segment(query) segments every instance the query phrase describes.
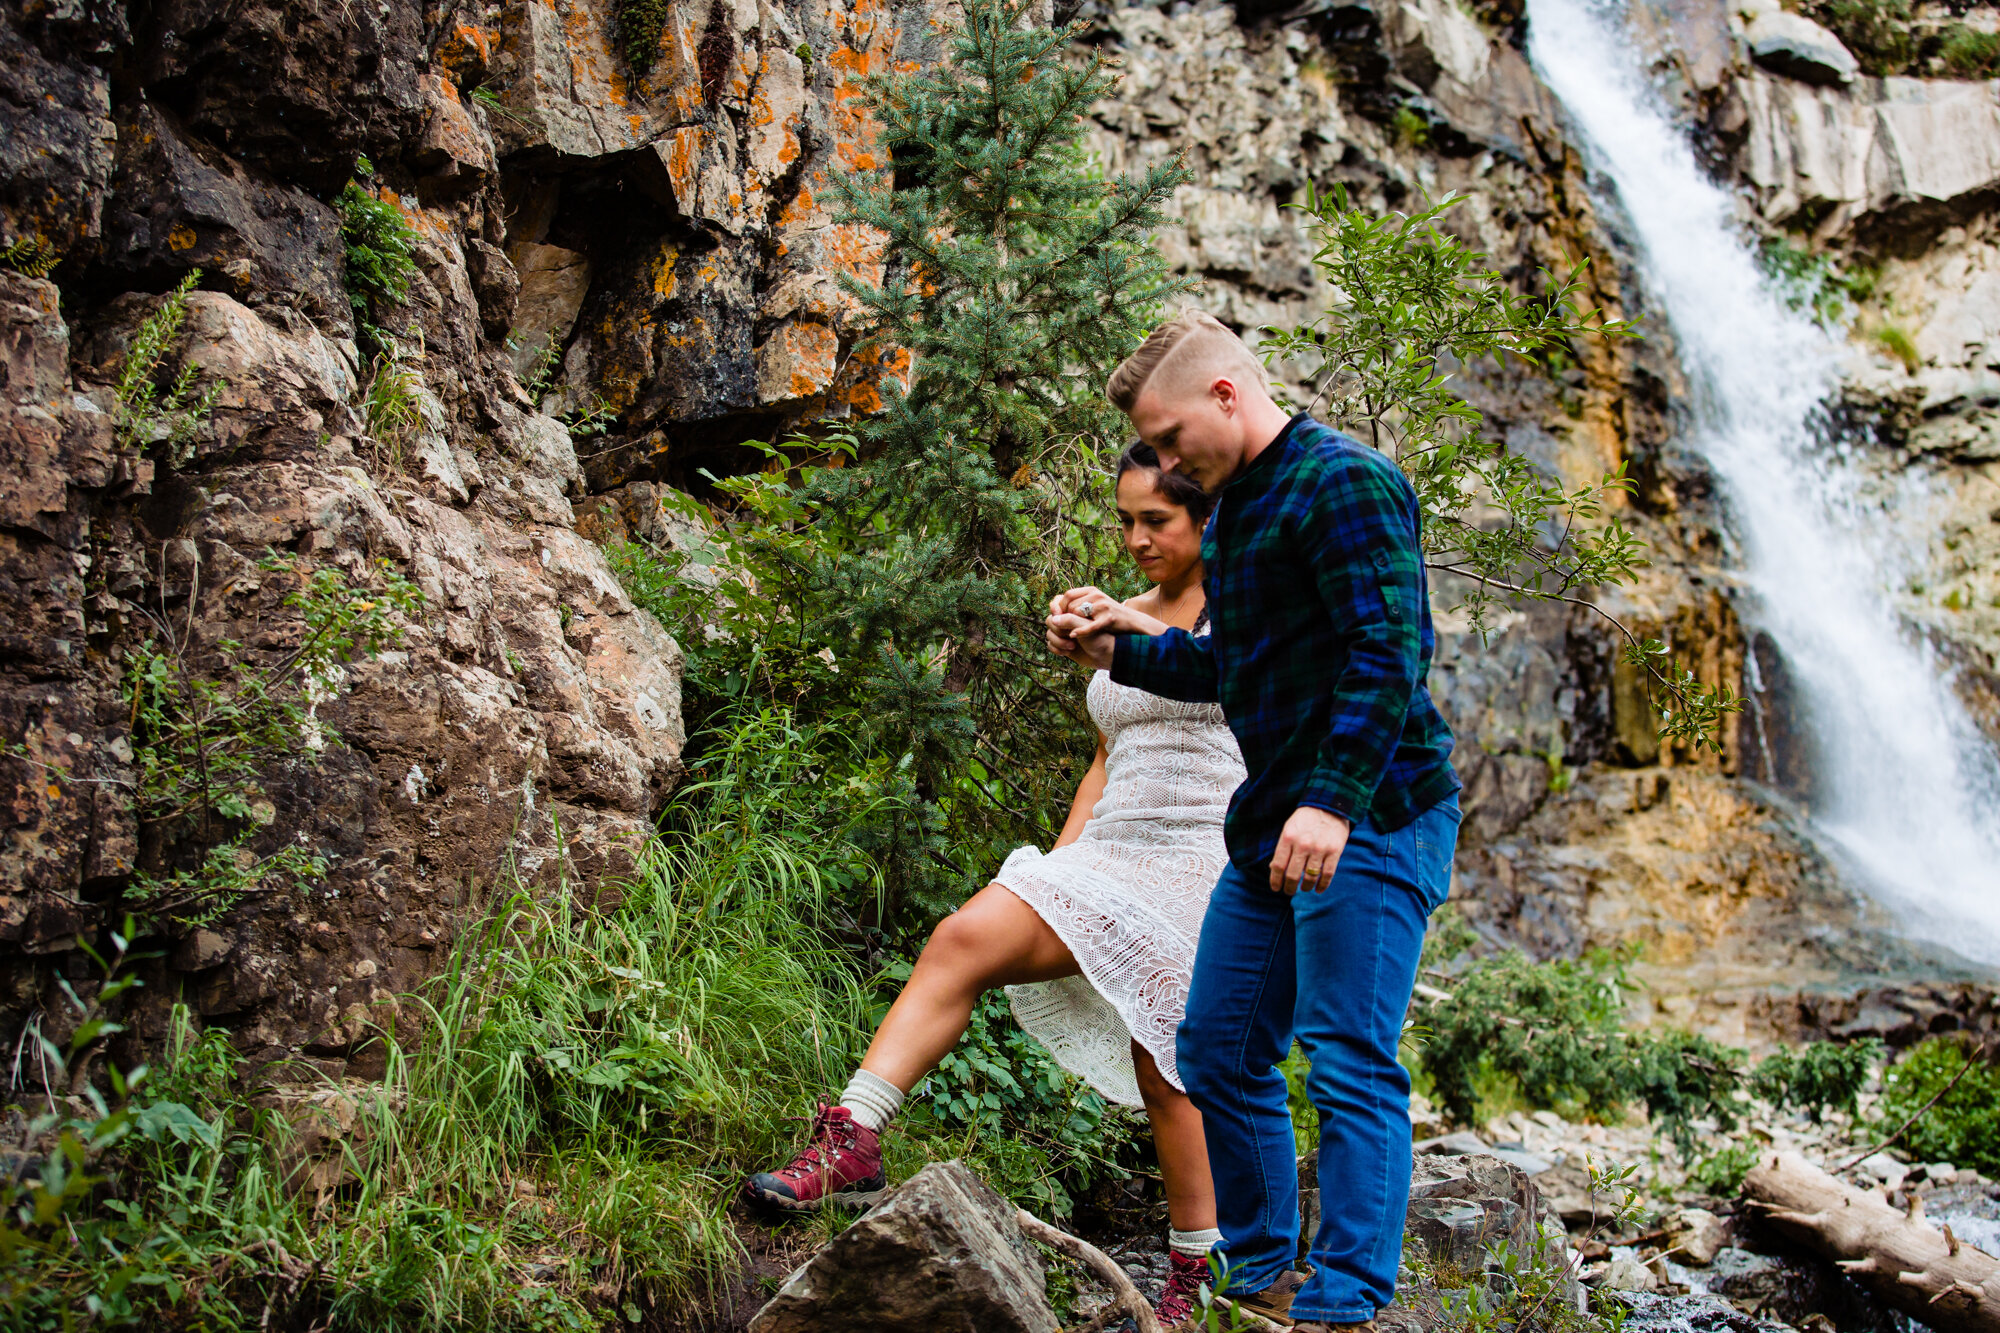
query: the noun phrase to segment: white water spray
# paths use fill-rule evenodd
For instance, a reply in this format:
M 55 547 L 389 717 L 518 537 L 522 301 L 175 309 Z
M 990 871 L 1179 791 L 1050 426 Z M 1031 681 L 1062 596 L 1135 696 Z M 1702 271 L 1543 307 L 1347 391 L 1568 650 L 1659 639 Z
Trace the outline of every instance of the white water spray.
M 1765 280 L 1737 226 L 1731 197 L 1708 179 L 1644 75 L 1641 58 L 1625 38 L 1622 9 L 1602 0 L 1530 0 L 1529 56 L 1571 117 L 1590 165 L 1609 185 L 1631 226 L 1647 288 L 1671 327 L 1691 393 L 1689 439 L 1721 483 L 1742 562 L 1743 614 L 1780 646 L 1816 745 L 1814 822 L 1906 930 L 1988 964 L 2000 964 L 2000 764 L 1971 722 L 1934 653 L 1900 624 L 1883 590 L 1896 575 L 1888 516 L 1867 504 L 1856 474 L 1815 436 L 1814 412 L 1835 388 L 1839 349 L 1812 321 L 1790 309 Z

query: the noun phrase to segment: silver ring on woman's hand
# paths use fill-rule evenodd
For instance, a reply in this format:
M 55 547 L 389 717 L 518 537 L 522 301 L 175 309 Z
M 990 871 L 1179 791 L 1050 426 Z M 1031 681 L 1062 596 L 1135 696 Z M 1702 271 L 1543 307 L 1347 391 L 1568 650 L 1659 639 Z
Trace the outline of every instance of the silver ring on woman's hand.
M 1093 602 L 1085 601 L 1078 606 L 1077 612 L 1081 617 L 1087 620 L 1095 617 L 1096 609 Z

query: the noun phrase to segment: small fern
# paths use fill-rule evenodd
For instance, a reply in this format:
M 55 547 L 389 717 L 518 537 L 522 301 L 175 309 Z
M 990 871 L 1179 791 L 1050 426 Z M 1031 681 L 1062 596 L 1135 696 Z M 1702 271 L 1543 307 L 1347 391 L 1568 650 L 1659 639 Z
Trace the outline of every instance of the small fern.
M 192 270 L 141 323 L 128 346 L 124 365 L 115 387 L 114 440 L 119 448 L 136 454 L 153 444 L 166 444 L 170 465 L 183 468 L 192 456 L 195 436 L 225 386 L 219 379 L 196 391 L 194 364 L 185 362 L 162 389 L 161 372 L 182 339 L 191 294 L 200 280 L 201 270 Z
M 0 263 L 30 278 L 39 279 L 46 277 L 60 261 L 60 254 L 41 236 L 20 238 L 0 250 Z

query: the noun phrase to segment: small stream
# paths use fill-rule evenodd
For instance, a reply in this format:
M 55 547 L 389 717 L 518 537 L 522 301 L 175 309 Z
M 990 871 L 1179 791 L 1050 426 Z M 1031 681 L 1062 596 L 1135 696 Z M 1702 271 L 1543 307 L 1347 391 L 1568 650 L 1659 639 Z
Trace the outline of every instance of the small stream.
M 1709 179 L 1647 78 L 1643 59 L 1625 37 L 1624 6 L 1599 0 L 1530 0 L 1529 56 L 1540 77 L 1564 104 L 1605 205 L 1625 219 L 1649 296 L 1670 327 L 1690 391 L 1681 429 L 1719 481 L 1732 527 L 1727 537 L 1738 571 L 1738 613 L 1775 644 L 1801 707 L 1812 756 L 1813 825 L 1825 845 L 1910 933 L 1988 965 L 2000 962 L 2000 763 L 1967 714 L 1938 655 L 1896 616 L 1886 591 L 1900 579 L 1892 516 L 1870 496 L 1861 474 L 1816 426 L 1836 387 L 1841 346 L 1810 319 L 1790 309 L 1761 274 L 1730 194 Z

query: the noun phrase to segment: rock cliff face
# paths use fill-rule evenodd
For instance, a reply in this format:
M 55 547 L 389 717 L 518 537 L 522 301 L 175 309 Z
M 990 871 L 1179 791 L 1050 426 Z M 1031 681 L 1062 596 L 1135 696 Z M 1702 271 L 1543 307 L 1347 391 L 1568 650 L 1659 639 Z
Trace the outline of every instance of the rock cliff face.
M 937 6 L 869 0 L 681 0 L 624 8 L 659 20 L 657 45 L 634 41 L 608 0 L 342 6 L 11 0 L 0 11 L 0 244 L 36 238 L 60 261 L 44 278 L 0 272 L 0 735 L 10 742 L 0 839 L 0 1023 L 17 1033 L 63 975 L 87 978 L 73 942 L 97 930 L 149 843 L 120 794 L 135 765 L 121 661 L 172 623 L 196 662 L 214 662 L 225 639 L 275 655 L 297 640 L 287 581 L 257 564 L 271 548 L 358 575 L 383 557 L 422 587 L 425 609 L 398 651 L 354 665 L 323 713 L 341 742 L 270 775 L 264 850 L 303 838 L 335 855 L 320 888 L 248 901 L 155 964 L 158 1003 L 180 992 L 260 1054 L 300 1053 L 330 1072 L 370 1073 L 363 1040 L 502 883 L 594 884 L 663 806 L 679 770 L 678 648 L 622 594 L 592 537 L 656 523 L 659 488 L 751 465 L 742 444 L 808 418 L 870 408 L 882 368 L 862 354 L 835 275 L 876 271 L 872 237 L 832 221 L 829 181 L 880 154 L 855 97 L 862 77 L 935 55 Z M 1086 40 L 1118 52 L 1126 81 L 1093 130 L 1110 166 L 1182 152 L 1196 172 L 1160 241 L 1220 316 L 1244 328 L 1299 320 L 1323 298 L 1288 203 L 1309 180 L 1389 205 L 1451 189 L 1470 194 L 1461 221 L 1510 274 L 1591 257 L 1595 299 L 1614 315 L 1648 315 L 1616 228 L 1598 216 L 1558 108 L 1521 55 L 1518 11 L 1428 0 L 1276 10 L 1247 1 L 1086 9 Z M 1881 261 L 1882 278 L 1858 327 L 1848 409 L 1880 428 L 1884 473 L 1923 472 L 1943 513 L 1921 529 L 1933 573 L 1909 605 L 1964 662 L 1966 689 L 1999 727 L 2000 437 L 1989 417 L 2000 396 L 2000 240 L 1992 226 L 2000 97 L 1993 85 L 1846 78 L 1795 31 L 1758 46 L 1745 15 L 1706 0 L 1660 0 L 1637 17 L 1718 168 L 1738 176 L 1759 223 Z M 1486 648 L 1447 619 L 1435 688 L 1458 728 L 1470 795 L 1460 891 L 1485 929 L 1550 951 L 1634 937 L 1651 943 L 1671 1004 L 1874 970 L 1870 924 L 1780 808 L 1752 788 L 1740 735 L 1709 760 L 1660 748 L 1607 630 L 1584 612 L 1519 616 Z M 1554 378 L 1483 375 L 1476 392 L 1517 449 L 1572 479 L 1626 461 L 1640 482 L 1629 516 L 1662 557 L 1617 609 L 1678 646 L 1708 679 L 1737 681 L 1745 652 L 1720 569 L 1719 519 L 1702 469 L 1671 446 L 1679 387 L 1670 339 L 1592 348 Z M 416 423 L 392 443 L 368 427 L 366 392 L 383 370 L 345 292 L 339 191 L 353 179 L 399 210 L 417 238 L 408 300 L 375 313 L 416 373 Z M 134 331 L 166 290 L 198 266 L 186 358 L 222 398 L 189 450 L 120 448 L 113 388 Z M 1908 326 L 1919 361 L 1891 359 L 1875 329 Z

